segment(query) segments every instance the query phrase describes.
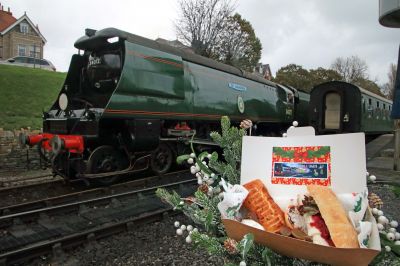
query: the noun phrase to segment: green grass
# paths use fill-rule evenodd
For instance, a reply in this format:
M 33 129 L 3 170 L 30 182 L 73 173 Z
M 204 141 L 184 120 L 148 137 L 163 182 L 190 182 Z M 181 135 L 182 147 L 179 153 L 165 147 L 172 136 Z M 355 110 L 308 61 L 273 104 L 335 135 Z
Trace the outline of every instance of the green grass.
M 48 110 L 55 100 L 65 79 L 66 73 L 46 71 L 46 70 L 4 65 L 0 65 L 0 127 L 8 130 L 13 129 L 17 129 L 30 127 L 33 129 L 40 129 L 42 126 L 42 110 Z

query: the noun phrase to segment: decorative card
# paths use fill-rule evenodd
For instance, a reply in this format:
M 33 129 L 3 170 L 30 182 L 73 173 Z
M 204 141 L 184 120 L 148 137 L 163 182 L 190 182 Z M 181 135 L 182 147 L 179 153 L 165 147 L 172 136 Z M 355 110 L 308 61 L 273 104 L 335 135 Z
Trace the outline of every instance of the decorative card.
M 304 146 L 300 147 L 272 147 L 272 173 L 271 182 L 272 184 L 293 185 L 312 185 L 331 186 L 331 173 L 330 146 Z
M 276 203 L 284 210 L 297 195 L 307 192 L 306 185 L 313 184 L 328 186 L 338 195 L 349 193 L 362 193 L 366 186 L 366 178 L 365 139 L 363 133 L 340 134 L 319 136 L 303 134 L 305 132 L 313 132 L 307 128 L 295 128 L 288 137 L 262 137 L 244 136 L 242 146 L 241 185 L 255 179 L 261 179 Z M 301 134 L 296 134 L 297 129 Z

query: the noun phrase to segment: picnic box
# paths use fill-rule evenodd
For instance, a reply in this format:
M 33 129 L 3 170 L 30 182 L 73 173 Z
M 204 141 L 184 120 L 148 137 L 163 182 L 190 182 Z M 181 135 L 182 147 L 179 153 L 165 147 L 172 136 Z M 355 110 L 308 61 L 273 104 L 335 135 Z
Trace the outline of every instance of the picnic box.
M 241 185 L 256 179 L 261 180 L 274 200 L 282 210 L 286 210 L 290 200 L 298 194 L 305 193 L 307 184 L 316 184 L 328 186 L 338 195 L 345 193 L 361 193 L 366 187 L 366 166 L 364 133 L 358 133 L 316 136 L 312 127 L 290 129 L 286 138 L 244 136 L 242 147 Z M 234 220 L 223 219 L 223 223 L 229 237 L 239 241 L 248 233 L 252 233 L 256 243 L 263 245 L 285 256 L 300 258 L 312 261 L 336 265 L 368 265 L 381 249 L 379 236 L 376 221 L 368 208 L 365 221 L 370 221 L 372 225 L 372 230 L 368 244 L 368 248 L 341 248 L 329 247 L 261 230 L 241 223 Z M 307 155 L 325 152 L 325 156 L 321 156 L 316 159 L 307 158 Z M 298 174 L 287 174 L 292 165 L 298 167 Z M 319 170 L 311 171 L 313 167 Z M 290 160 L 286 157 L 282 155 L 288 155 Z

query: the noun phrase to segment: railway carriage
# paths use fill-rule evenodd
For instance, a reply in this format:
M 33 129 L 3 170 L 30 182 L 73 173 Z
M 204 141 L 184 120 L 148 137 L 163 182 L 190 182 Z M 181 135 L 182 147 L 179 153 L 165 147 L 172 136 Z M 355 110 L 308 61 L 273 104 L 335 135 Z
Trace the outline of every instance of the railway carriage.
M 100 180 L 105 183 L 113 183 L 118 176 L 135 171 L 135 162 L 140 158 L 149 158 L 148 162 L 152 170 L 159 174 L 165 173 L 171 166 L 179 152 L 180 143 L 186 142 L 195 134 L 195 142 L 209 144 L 209 133 L 219 128 L 220 117 L 227 114 L 235 124 L 244 119 L 251 119 L 256 127 L 256 133 L 264 135 L 275 134 L 288 127 L 295 116 L 296 105 L 298 94 L 295 89 L 283 87 L 257 76 L 249 74 L 237 68 L 223 64 L 201 56 L 113 28 L 108 28 L 98 31 L 86 30 L 86 35 L 76 41 L 75 46 L 80 52 L 72 56 L 70 66 L 64 83 L 57 99 L 49 111 L 44 113 L 43 133 L 35 136 L 21 136 L 22 142 L 32 145 L 38 145 L 42 157 L 49 160 L 55 173 L 67 179 Z
M 339 81 L 332 81 L 316 85 L 311 92 L 309 107 L 310 125 L 314 127 L 317 133 L 322 134 L 340 133 L 363 132 L 371 135 L 392 132 L 394 124 L 390 116 L 392 105 L 392 101 L 350 83 Z

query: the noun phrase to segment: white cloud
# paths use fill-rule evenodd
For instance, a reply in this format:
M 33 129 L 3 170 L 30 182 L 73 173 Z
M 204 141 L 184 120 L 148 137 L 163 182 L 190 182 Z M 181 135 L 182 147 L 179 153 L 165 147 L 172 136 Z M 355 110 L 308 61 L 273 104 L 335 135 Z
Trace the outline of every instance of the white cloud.
M 262 62 L 270 64 L 273 71 L 277 71 L 281 67 L 294 62 L 306 68 L 329 67 L 335 58 L 356 55 L 365 60 L 370 68 L 370 74 L 371 78 L 378 77 L 380 84 L 387 80 L 386 74 L 390 63 L 397 62 L 398 50 L 400 39 L 400 29 L 389 29 L 380 25 L 378 21 L 378 1 L 355 0 L 351 1 L 339 0 L 311 0 L 305 1 L 283 0 L 278 1 L 268 0 L 237 0 L 237 11 L 246 19 L 251 22 L 263 46 Z M 69 1 L 37 0 L 33 1 L 25 0 L 16 1 L 8 0 L 0 0 L 5 7 L 9 7 L 17 18 L 23 15 L 24 10 L 35 24 L 39 24 L 40 29 L 48 41 L 45 47 L 45 57 L 52 61 L 60 71 L 66 71 L 72 54 L 76 52 L 73 43 L 84 34 L 84 28 L 102 29 L 108 27 L 115 27 L 145 37 L 153 39 L 160 37 L 168 39 L 175 39 L 173 23 L 178 13 L 177 0 L 132 0 L 128 1 L 120 0 L 109 1 L 101 0 Z

